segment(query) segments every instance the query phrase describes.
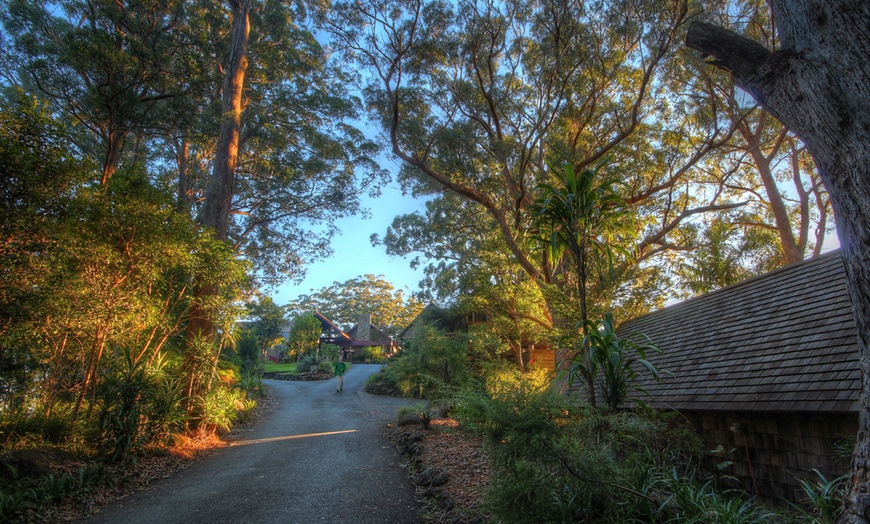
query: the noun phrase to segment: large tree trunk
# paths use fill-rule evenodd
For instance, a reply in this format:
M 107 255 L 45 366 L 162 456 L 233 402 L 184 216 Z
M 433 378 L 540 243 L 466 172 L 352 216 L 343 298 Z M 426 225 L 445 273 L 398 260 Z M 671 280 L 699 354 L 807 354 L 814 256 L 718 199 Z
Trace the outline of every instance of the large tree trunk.
M 713 64 L 731 72 L 735 83 L 750 93 L 770 112 L 800 137 L 814 156 L 838 217 L 838 229 L 858 334 L 862 380 L 858 433 L 845 509 L 838 519 L 839 524 L 870 523 L 870 356 L 870 3 L 865 0 L 773 0 L 773 11 L 782 47 L 773 53 L 752 41 L 719 27 L 696 22 L 690 29 L 687 40 L 688 46 L 714 58 Z
M 222 90 L 222 111 L 219 136 L 216 148 L 212 179 L 206 192 L 202 218 L 204 225 L 215 230 L 216 238 L 226 241 L 234 186 L 234 178 L 240 145 L 242 122 L 242 101 L 247 62 L 246 54 L 250 28 L 249 16 L 253 0 L 233 0 L 232 5 L 233 19 L 231 33 L 231 47 L 229 59 L 225 67 L 225 74 Z
M 211 229 L 218 240 L 227 240 L 230 212 L 234 189 L 234 179 L 242 130 L 243 93 L 247 63 L 246 55 L 250 28 L 250 12 L 253 0 L 232 0 L 232 12 L 231 43 L 230 55 L 225 66 L 225 74 L 222 87 L 222 110 L 219 135 L 216 148 L 212 178 L 206 192 L 201 218 L 203 225 Z M 192 349 L 199 337 L 207 341 L 213 341 L 215 330 L 213 320 L 203 306 L 211 297 L 220 291 L 213 286 L 198 285 L 194 294 L 195 300 L 189 314 L 186 336 L 187 354 L 184 365 L 189 379 L 186 393 L 189 399 L 200 392 L 200 382 L 194 376 L 198 371 Z

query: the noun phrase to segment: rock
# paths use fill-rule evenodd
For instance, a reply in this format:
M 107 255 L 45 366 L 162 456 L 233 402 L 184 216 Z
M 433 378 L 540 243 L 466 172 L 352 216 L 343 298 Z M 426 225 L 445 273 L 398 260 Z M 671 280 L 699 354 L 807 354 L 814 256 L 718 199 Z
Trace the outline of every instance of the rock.
M 46 474 L 54 473 L 55 467 L 73 462 L 77 462 L 75 456 L 65 451 L 55 448 L 48 448 L 44 449 L 31 449 L 11 451 L 0 455 L 0 469 L 5 469 L 10 468 L 19 475 L 24 476 L 38 476 Z
M 447 483 L 449 479 L 448 475 L 433 468 L 427 468 L 416 476 L 415 483 L 420 486 L 441 486 Z
M 401 427 L 411 425 L 418 424 L 422 424 L 422 420 L 420 416 L 416 413 L 411 413 L 401 416 L 397 421 L 397 425 Z
M 404 455 L 417 456 L 423 453 L 423 448 L 418 444 L 414 443 L 405 447 L 403 451 Z
M 422 496 L 428 498 L 441 498 L 443 495 L 443 490 L 439 488 L 435 487 L 430 487 L 419 494 Z

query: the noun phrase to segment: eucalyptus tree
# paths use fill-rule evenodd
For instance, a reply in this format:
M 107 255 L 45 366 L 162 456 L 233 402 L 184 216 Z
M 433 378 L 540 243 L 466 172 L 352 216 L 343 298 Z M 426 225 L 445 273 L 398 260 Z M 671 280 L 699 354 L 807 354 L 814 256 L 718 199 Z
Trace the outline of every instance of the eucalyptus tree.
M 336 282 L 313 293 L 300 295 L 286 307 L 298 313 L 319 311 L 332 321 L 348 329 L 358 322 L 361 315 L 370 315 L 373 323 L 389 335 L 396 335 L 414 319 L 423 308 L 423 304 L 413 296 L 406 295 L 407 289 L 396 289 L 394 285 L 384 279 L 384 275 L 367 274 L 341 282 Z
M 99 180 L 105 186 L 120 164 L 127 142 L 138 140 L 153 120 L 156 108 L 166 99 L 179 95 L 186 77 L 192 71 L 175 68 L 179 63 L 171 58 L 194 51 L 184 39 L 179 29 L 188 13 L 184 10 L 185 2 L 158 3 L 146 0 L 121 3 L 101 0 L 91 1 L 38 2 L 9 0 L 2 3 L 2 24 L 10 36 L 13 65 L 18 68 L 16 80 L 24 87 L 50 101 L 56 111 L 66 115 L 83 129 L 76 136 L 79 149 L 97 159 L 101 165 Z
M 527 369 L 530 345 L 549 340 L 553 321 L 547 301 L 538 285 L 519 265 L 511 255 L 490 216 L 476 204 L 451 193 L 446 193 L 426 202 L 424 211 L 396 217 L 384 236 L 373 235 L 373 243 L 384 247 L 389 255 L 414 256 L 411 263 L 416 267 L 423 265 L 425 277 L 420 283 L 422 290 L 420 295 L 444 305 L 457 313 L 486 313 L 489 322 L 474 327 L 474 345 L 497 346 L 499 353 L 511 353 L 520 369 Z
M 737 199 L 747 201 L 747 205 L 731 215 L 732 221 L 741 227 L 734 232 L 743 232 L 752 237 L 766 236 L 765 230 L 770 233 L 779 252 L 769 260 L 773 266 L 797 262 L 809 255 L 818 255 L 833 224 L 830 201 L 811 155 L 797 136 L 780 123 L 765 109 L 744 92 L 735 87 L 724 72 L 711 69 L 691 56 L 686 56 L 686 63 L 693 75 L 707 86 L 704 95 L 722 107 L 721 118 L 731 122 L 736 130 L 731 141 L 713 155 L 716 161 L 707 166 L 708 175 L 724 182 L 725 191 Z M 776 34 L 768 3 L 760 0 L 724 1 L 722 7 L 708 10 L 704 15 L 722 25 L 773 48 L 777 45 Z
M 405 188 L 416 195 L 447 191 L 469 201 L 488 216 L 507 250 L 529 277 L 544 284 L 553 282 L 560 269 L 533 247 L 532 204 L 536 185 L 547 180 L 546 162 L 569 163 L 579 172 L 611 155 L 613 175 L 623 179 L 622 194 L 638 215 L 637 260 L 644 261 L 665 251 L 690 248 L 682 231 L 687 221 L 704 213 L 730 209 L 742 203 L 724 199 L 722 185 L 692 177 L 700 163 L 732 136 L 735 127 L 717 118 L 721 108 L 707 101 L 680 104 L 684 73 L 676 74 L 675 44 L 689 13 L 686 2 L 487 2 L 463 1 L 452 3 L 418 0 L 414 2 L 337 2 L 326 23 L 337 45 L 356 58 L 369 82 L 365 92 L 374 117 L 380 122 L 394 155 L 404 163 L 399 176 Z

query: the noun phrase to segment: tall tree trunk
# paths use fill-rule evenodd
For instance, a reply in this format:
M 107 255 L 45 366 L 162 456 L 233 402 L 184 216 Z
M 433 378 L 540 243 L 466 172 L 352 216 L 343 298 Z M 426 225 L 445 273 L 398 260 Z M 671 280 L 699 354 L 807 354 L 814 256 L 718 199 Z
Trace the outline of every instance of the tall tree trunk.
M 176 161 L 178 172 L 177 199 L 177 207 L 180 212 L 189 212 L 192 205 L 192 186 L 190 178 L 189 161 L 189 142 L 185 136 L 174 139 Z
M 219 137 L 216 148 L 212 178 L 206 192 L 202 218 L 204 225 L 214 230 L 216 238 L 226 241 L 232 200 L 234 189 L 234 177 L 237 164 L 241 136 L 243 91 L 248 62 L 246 57 L 250 26 L 249 16 L 253 0 L 233 0 L 232 5 L 232 13 L 231 46 L 229 59 L 226 65 L 222 89 L 222 112 Z
M 101 186 L 106 186 L 108 182 L 119 166 L 121 154 L 126 136 L 126 132 L 118 130 L 112 130 L 107 134 L 106 153 L 103 162 L 101 177 Z
M 845 509 L 838 519 L 839 524 L 870 523 L 870 356 L 870 103 L 870 2 L 862 0 L 773 0 L 773 11 L 782 47 L 773 53 L 754 42 L 722 28 L 702 23 L 694 23 L 688 33 L 687 46 L 715 58 L 712 64 L 731 72 L 734 81 L 801 138 L 814 156 L 838 217 L 837 221 L 848 285 L 857 327 L 862 385 L 860 397 L 859 426 Z
M 254 0 L 232 0 L 231 46 L 222 87 L 222 108 L 219 137 L 216 148 L 212 178 L 206 192 L 201 219 L 204 226 L 211 228 L 217 239 L 226 241 L 228 237 L 229 218 L 234 189 L 234 179 L 241 137 L 244 81 L 248 63 L 246 55 L 250 28 L 250 11 Z M 193 349 L 198 337 L 211 342 L 215 334 L 215 325 L 203 304 L 220 291 L 214 286 L 198 286 L 194 293 L 195 300 L 189 314 L 186 336 L 187 355 L 185 359 L 185 368 L 189 376 L 187 392 L 188 399 L 199 393 L 201 382 L 192 377 L 198 368 Z

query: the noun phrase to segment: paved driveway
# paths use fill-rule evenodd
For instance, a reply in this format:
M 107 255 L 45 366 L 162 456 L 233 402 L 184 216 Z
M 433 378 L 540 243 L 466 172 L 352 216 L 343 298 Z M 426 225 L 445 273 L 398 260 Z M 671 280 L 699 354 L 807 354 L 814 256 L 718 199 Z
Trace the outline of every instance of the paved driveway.
M 246 435 L 246 439 L 220 450 L 169 479 L 161 480 L 147 489 L 119 501 L 83 522 L 88 524 L 109 523 L 139 524 L 152 523 L 218 524 L 275 523 L 333 523 L 352 524 L 420 522 L 413 488 L 394 448 L 383 435 L 382 425 L 405 400 L 372 396 L 360 391 L 367 377 L 380 368 L 374 365 L 353 365 L 346 375 L 344 393 L 335 393 L 335 380 L 311 382 L 265 381 L 278 404 L 273 414 Z

